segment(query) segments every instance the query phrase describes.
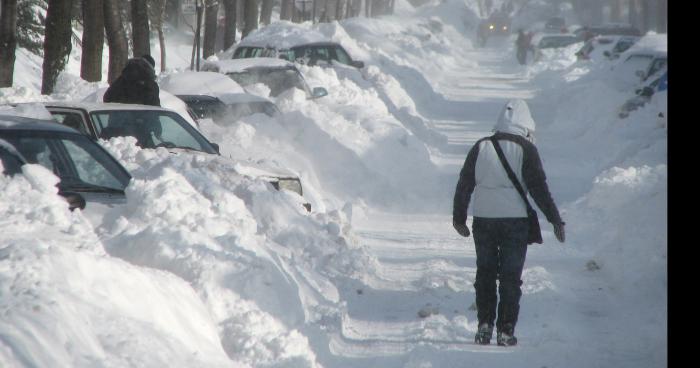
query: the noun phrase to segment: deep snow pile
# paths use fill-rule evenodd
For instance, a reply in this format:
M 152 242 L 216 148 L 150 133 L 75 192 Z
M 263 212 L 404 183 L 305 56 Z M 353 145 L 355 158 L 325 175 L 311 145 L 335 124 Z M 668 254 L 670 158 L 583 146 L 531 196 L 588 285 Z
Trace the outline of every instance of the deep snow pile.
M 87 366 L 106 363 L 117 366 L 200 366 L 225 367 L 233 364 L 221 347 L 215 324 L 211 320 L 209 312 L 188 283 L 170 273 L 145 268 L 108 256 L 90 224 L 80 212 L 70 212 L 66 202 L 56 195 L 58 178 L 40 165 L 25 165 L 22 174 L 12 178 L 0 176 L 0 289 L 0 327 L 1 333 L 0 365 L 4 367 L 29 366 Z
M 316 367 L 316 358 L 305 336 L 298 331 L 316 323 L 327 324 L 327 328 L 335 328 L 344 309 L 335 286 L 345 278 L 361 280 L 364 274 L 372 271 L 372 259 L 355 243 L 344 212 L 336 212 L 307 214 L 301 205 L 302 199 L 294 193 L 274 190 L 266 181 L 246 177 L 238 173 L 240 164 L 224 157 L 182 154 L 174 155 L 163 149 L 140 150 L 131 137 L 114 139 L 103 143 L 132 173 L 135 179 L 127 189 L 128 204 L 105 215 L 104 226 L 99 230 L 109 253 L 135 264 L 169 271 L 190 283 L 208 308 L 219 329 L 222 347 L 232 358 L 260 366 L 289 367 Z

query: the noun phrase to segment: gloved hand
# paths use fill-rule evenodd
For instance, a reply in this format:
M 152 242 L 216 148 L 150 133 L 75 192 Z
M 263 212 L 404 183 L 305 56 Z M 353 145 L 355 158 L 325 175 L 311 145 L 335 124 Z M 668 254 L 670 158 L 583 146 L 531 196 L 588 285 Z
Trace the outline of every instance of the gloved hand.
M 558 224 L 553 224 L 553 227 L 555 236 L 559 242 L 564 243 L 565 241 L 565 224 L 566 223 L 562 222 Z
M 453 226 L 458 233 L 462 236 L 465 237 L 469 237 L 470 235 L 470 231 L 466 224 L 466 223 L 461 222 L 454 220 L 453 221 Z

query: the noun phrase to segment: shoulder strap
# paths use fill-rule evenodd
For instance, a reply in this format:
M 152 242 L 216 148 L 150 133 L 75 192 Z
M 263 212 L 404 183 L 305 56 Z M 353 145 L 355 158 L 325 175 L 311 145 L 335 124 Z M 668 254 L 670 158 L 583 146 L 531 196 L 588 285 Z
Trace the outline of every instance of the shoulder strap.
M 520 195 L 524 201 L 526 205 L 528 213 L 533 212 L 534 210 L 528 201 L 527 196 L 521 184 L 507 161 L 503 152 L 497 140 L 494 135 L 489 138 L 504 168 L 509 178 Z

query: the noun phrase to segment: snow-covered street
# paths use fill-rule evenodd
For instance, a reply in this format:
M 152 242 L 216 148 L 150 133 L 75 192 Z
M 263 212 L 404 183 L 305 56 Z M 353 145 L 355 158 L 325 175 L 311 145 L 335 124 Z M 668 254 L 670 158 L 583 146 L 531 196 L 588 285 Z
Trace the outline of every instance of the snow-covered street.
M 132 136 L 96 140 L 131 173 L 123 204 L 106 206 L 88 203 L 84 211 L 71 211 L 57 193 L 55 173 L 37 164 L 25 164 L 20 174 L 0 177 L 0 367 L 460 368 L 465 367 L 583 368 L 666 368 L 668 359 L 667 250 L 667 144 L 666 95 L 659 93 L 625 119 L 618 118 L 618 108 L 634 94 L 615 79 L 622 67 L 610 60 L 576 60 L 582 42 L 540 54 L 537 60 L 521 66 L 515 59 L 514 34 L 482 48 L 473 40 L 479 12 L 477 0 L 434 0 L 417 7 L 404 0 L 396 0 L 396 14 L 372 18 L 358 17 L 318 24 L 275 21 L 268 29 L 315 32 L 342 45 L 364 68 L 297 65 L 310 87 L 324 87 L 329 95 L 311 100 L 298 88 L 273 97 L 262 83 L 248 89 L 258 97 L 269 98 L 279 109 L 278 116 L 255 114 L 222 123 L 205 117 L 195 128 L 220 148 L 220 155 L 164 148 L 142 148 Z M 566 225 L 566 243 L 557 242 L 551 226 L 538 208 L 544 243 L 529 245 L 524 272 L 515 346 L 477 345 L 473 339 L 478 327 L 475 299 L 476 254 L 473 236 L 462 238 L 452 226 L 452 204 L 458 177 L 468 151 L 478 139 L 491 135 L 499 113 L 510 98 L 526 100 L 537 124 L 535 136 L 550 190 Z M 107 81 L 88 83 L 78 77 L 81 48 L 75 47 L 52 95 L 40 95 L 41 58 L 19 48 L 14 87 L 0 89 L 0 113 L 39 117 L 49 113 L 37 102 L 99 100 Z M 168 69 L 159 72 L 159 83 L 185 72 L 191 59 L 190 34 L 168 35 Z M 304 191 L 279 190 L 253 166 L 282 168 L 298 177 Z M 666 50 L 667 36 L 650 31 L 631 50 Z M 231 56 L 221 52 L 207 60 L 215 63 Z M 151 54 L 160 57 L 156 40 Z

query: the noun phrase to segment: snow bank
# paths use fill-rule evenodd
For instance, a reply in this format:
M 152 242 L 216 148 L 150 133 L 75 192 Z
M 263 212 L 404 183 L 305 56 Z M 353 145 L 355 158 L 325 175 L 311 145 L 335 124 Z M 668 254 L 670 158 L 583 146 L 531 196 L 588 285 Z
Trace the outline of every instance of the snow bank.
M 132 173 L 134 180 L 127 189 L 128 205 L 107 213 L 101 233 L 108 252 L 134 264 L 169 271 L 190 283 L 207 306 L 218 327 L 223 347 L 232 358 L 251 364 L 280 367 L 316 367 L 316 358 L 307 338 L 298 331 L 321 320 L 335 321 L 343 308 L 332 278 L 357 279 L 372 269 L 372 258 L 355 244 L 345 214 L 341 212 L 307 214 L 295 193 L 274 190 L 267 182 L 238 174 L 235 162 L 224 157 L 204 155 L 174 155 L 164 150 L 140 150 L 131 137 L 113 139 L 103 143 Z
M 0 239 L 0 308 L 3 312 L 0 319 L 0 366 L 63 366 L 86 367 L 96 364 L 188 367 L 202 365 L 216 367 L 231 366 L 232 362 L 221 348 L 215 326 L 210 321 L 209 313 L 188 284 L 171 274 L 138 267 L 108 256 L 88 221 L 78 212 L 70 212 L 66 202 L 56 194 L 58 178 L 40 165 L 24 165 L 22 174 L 12 178 L 0 176 L 0 225 L 3 229 Z

